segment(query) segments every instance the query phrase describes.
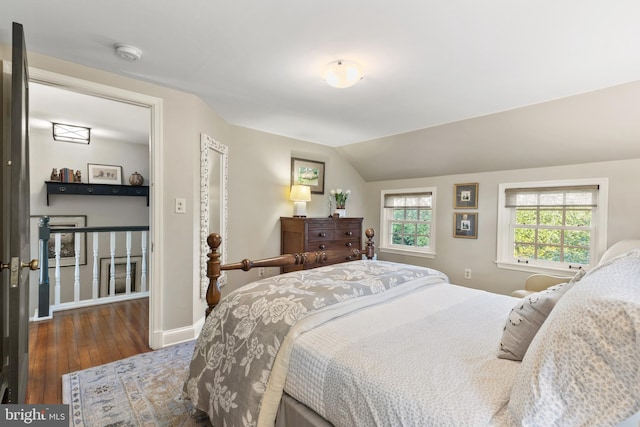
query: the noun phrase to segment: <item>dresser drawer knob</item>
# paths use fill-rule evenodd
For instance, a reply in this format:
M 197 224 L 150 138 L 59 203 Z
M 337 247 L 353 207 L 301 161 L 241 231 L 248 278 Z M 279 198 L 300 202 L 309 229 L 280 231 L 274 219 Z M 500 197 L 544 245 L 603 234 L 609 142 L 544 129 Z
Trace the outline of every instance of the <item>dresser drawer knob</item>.
M 317 235 L 320 237 L 326 237 L 326 233 L 325 232 L 321 232 Z
M 352 246 L 352 242 L 347 242 L 345 245 L 345 246 L 350 247 Z
M 353 234 L 353 232 L 351 231 L 347 231 L 345 234 L 348 236 L 352 236 Z
M 113 194 L 118 194 L 119 190 L 117 189 L 112 189 Z
M 92 188 L 87 188 L 87 192 L 89 193 L 93 193 L 94 189 Z
M 324 244 L 320 244 L 319 247 L 319 249 L 324 250 L 326 247 L 326 245 Z

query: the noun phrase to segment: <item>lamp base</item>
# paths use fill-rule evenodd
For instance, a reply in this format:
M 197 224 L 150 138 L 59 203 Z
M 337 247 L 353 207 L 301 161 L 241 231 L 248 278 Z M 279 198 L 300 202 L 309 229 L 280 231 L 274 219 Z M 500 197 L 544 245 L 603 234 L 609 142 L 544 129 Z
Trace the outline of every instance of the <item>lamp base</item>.
M 293 217 L 306 217 L 306 203 L 308 202 L 300 201 L 294 201 L 294 208 Z

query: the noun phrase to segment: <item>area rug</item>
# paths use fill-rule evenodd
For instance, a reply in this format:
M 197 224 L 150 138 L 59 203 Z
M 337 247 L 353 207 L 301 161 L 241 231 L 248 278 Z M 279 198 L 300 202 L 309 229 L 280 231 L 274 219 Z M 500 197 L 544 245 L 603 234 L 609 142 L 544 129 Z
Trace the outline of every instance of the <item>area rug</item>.
M 208 418 L 197 420 L 191 416 L 192 407 L 190 401 L 182 398 L 182 386 L 187 376 L 189 363 L 193 354 L 194 340 L 159 350 L 141 354 L 118 361 L 64 375 L 62 379 L 63 395 L 63 403 L 70 405 L 71 418 L 70 425 L 76 427 L 116 426 L 120 427 L 149 426 L 185 426 L 202 427 L 210 425 Z

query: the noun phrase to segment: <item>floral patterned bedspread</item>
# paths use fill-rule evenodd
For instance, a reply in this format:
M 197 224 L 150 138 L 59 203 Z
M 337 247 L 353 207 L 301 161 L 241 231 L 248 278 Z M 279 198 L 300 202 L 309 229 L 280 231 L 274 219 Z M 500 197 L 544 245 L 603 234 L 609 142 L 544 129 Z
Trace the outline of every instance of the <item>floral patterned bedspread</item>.
M 284 380 L 271 371 L 286 371 L 292 336 L 301 333 L 300 323 L 308 328 L 350 311 L 375 303 L 385 297 L 417 287 L 437 283 L 448 282 L 448 278 L 441 272 L 427 268 L 381 261 L 356 261 L 285 274 L 254 282 L 232 292 L 224 298 L 207 319 L 196 344 L 184 390 L 187 397 L 191 399 L 195 407 L 207 412 L 214 427 L 273 425 L 277 404 L 281 397 Z

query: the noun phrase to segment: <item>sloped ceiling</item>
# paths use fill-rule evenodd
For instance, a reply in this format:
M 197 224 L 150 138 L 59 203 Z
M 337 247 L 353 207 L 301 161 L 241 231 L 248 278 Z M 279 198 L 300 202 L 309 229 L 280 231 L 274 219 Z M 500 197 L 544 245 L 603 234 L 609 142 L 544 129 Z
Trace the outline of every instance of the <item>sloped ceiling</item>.
M 374 181 L 529 168 L 640 158 L 640 81 L 540 104 L 398 135 L 339 147 L 339 151 L 350 161 L 366 181 Z
M 382 0 L 323 1 L 275 0 L 264 2 L 241 0 L 230 2 L 196 0 L 179 3 L 167 0 L 88 2 L 84 0 L 9 0 L 2 8 L 0 43 L 10 43 L 11 20 L 24 24 L 28 50 L 197 94 L 231 124 L 337 147 L 368 180 L 374 180 L 538 166 L 638 156 L 638 106 L 640 3 L 636 0 L 583 0 L 522 2 L 498 0 L 437 2 L 431 0 L 390 3 Z M 357 61 L 365 68 L 365 78 L 352 88 L 340 90 L 329 87 L 319 78 L 325 65 L 338 58 Z M 114 54 L 114 43 L 129 43 L 143 50 L 141 60 L 126 63 Z M 423 159 L 431 159 L 427 169 Z

